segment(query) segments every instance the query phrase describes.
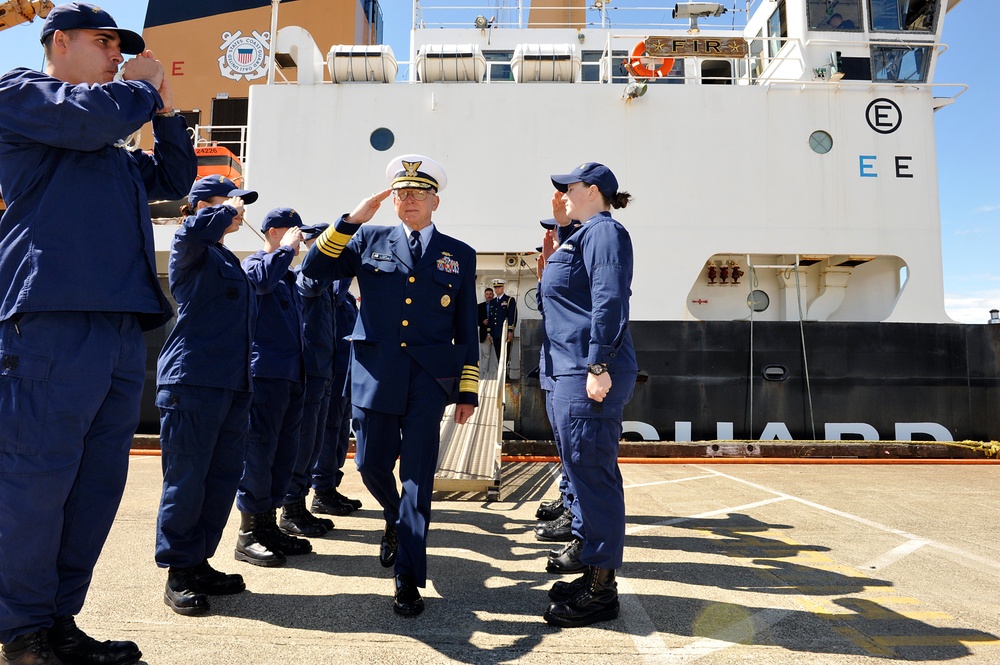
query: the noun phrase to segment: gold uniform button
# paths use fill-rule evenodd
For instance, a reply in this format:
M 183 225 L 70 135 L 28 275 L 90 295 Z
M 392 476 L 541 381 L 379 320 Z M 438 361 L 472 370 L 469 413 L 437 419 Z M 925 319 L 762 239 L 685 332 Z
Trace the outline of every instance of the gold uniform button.
M 408 279 L 409 282 L 411 283 L 415 282 L 415 278 L 414 276 L 410 276 Z
M 405 300 L 405 304 L 412 304 L 412 299 L 410 298 L 406 298 Z
M 403 320 L 402 323 L 403 326 L 405 327 L 409 325 L 409 324 L 408 320 Z
M 401 342 L 401 347 L 405 347 L 407 346 L 406 342 Z

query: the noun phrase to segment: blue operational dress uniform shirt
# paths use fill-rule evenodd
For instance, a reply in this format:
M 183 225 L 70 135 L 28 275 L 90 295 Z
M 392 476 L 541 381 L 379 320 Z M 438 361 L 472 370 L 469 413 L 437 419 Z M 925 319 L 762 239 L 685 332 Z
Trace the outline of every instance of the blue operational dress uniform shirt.
M 196 215 L 186 217 L 173 238 L 169 267 L 171 292 L 178 304 L 178 318 L 161 351 L 158 362 L 156 403 L 160 411 L 163 487 L 157 524 L 156 563 L 160 566 L 192 567 L 214 555 L 231 510 L 243 467 L 251 399 L 250 352 L 256 315 L 256 299 L 251 285 L 236 256 L 220 242 L 238 212 L 226 204 L 199 209 Z
M 304 390 L 304 370 L 301 303 L 296 286 L 296 275 L 290 268 L 296 252 L 289 246 L 281 246 L 271 253 L 259 251 L 243 260 L 242 265 L 257 293 L 258 313 L 251 360 L 254 388 L 245 466 L 237 495 L 237 506 L 241 512 L 252 514 L 265 513 L 282 505 L 290 481 L 298 450 Z
M 409 246 L 409 229 L 403 224 L 392 227 L 350 224 L 342 217 L 333 228 L 327 229 L 310 250 L 302 265 L 303 274 L 318 279 L 340 279 L 356 275 L 361 292 L 362 308 L 352 336 L 352 396 L 358 448 L 355 460 L 365 485 L 382 506 L 387 523 L 395 523 L 399 542 L 394 573 L 412 576 L 418 586 L 426 584 L 426 542 L 434 474 L 438 455 L 440 422 L 447 403 L 478 405 L 478 348 L 475 283 L 476 252 L 466 244 L 428 227 L 422 231 L 429 236 L 419 261 L 413 262 Z M 397 488 L 392 469 L 398 456 L 402 495 Z
M 552 410 L 559 436 L 562 462 L 576 495 L 584 542 L 580 560 L 585 564 L 608 569 L 620 568 L 624 547 L 625 513 L 621 476 L 617 461 L 624 405 L 631 399 L 638 367 L 628 326 L 633 260 L 631 240 L 626 230 L 605 211 L 592 217 L 547 259 L 540 288 L 545 336 L 548 342 L 544 370 L 555 382 L 552 398 Z M 589 364 L 607 364 L 613 385 L 602 403 L 587 398 L 586 385 Z
M 117 81 L 99 85 L 74 85 L 28 69 L 16 69 L 0 77 L 0 189 L 8 207 L 0 220 L 0 447 L 0 643 L 51 625 L 53 617 L 77 615 L 83 606 L 95 564 L 110 529 L 124 488 L 131 440 L 139 419 L 139 405 L 145 373 L 145 345 L 140 331 L 164 324 L 173 313 L 158 284 L 148 200 L 184 197 L 196 175 L 197 163 L 183 117 L 154 117 L 163 104 L 155 88 L 143 81 Z M 118 147 L 120 142 L 152 119 L 155 141 L 153 154 Z

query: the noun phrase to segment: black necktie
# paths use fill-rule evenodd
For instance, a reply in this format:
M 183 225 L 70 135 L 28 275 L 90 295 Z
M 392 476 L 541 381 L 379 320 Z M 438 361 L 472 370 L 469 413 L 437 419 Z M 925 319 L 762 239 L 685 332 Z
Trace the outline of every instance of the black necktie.
M 419 261 L 422 255 L 422 246 L 419 232 L 415 230 L 411 230 L 409 242 L 412 257 L 415 265 Z

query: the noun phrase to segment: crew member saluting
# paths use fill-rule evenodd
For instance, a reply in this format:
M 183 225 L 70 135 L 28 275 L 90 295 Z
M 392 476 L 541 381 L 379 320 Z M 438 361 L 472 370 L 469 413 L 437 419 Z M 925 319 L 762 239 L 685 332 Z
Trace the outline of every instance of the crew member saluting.
M 430 518 L 431 496 L 438 452 L 440 423 L 446 404 L 457 402 L 455 421 L 462 425 L 478 405 L 478 368 L 477 305 L 475 289 L 476 257 L 473 248 L 436 230 L 431 218 L 440 201 L 438 194 L 446 185 L 446 174 L 436 162 L 421 155 L 403 155 L 390 162 L 386 171 L 391 187 L 362 201 L 351 214 L 343 216 L 319 238 L 304 260 L 301 273 L 315 279 L 338 279 L 357 276 L 363 305 L 352 338 L 352 398 L 357 447 L 355 460 L 364 484 L 383 507 L 386 524 L 378 560 L 385 567 L 394 566 L 396 590 L 393 611 L 402 615 L 419 615 L 425 606 L 417 588 L 426 586 L 426 539 Z M 363 226 L 394 191 L 394 207 L 402 223 L 397 226 Z M 401 495 L 392 473 L 398 456 Z

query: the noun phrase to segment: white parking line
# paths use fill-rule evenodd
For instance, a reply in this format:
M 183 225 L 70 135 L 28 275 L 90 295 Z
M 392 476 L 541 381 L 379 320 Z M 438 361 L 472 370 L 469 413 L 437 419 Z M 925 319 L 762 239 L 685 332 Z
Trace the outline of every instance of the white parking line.
M 625 485 L 623 489 L 629 489 L 667 484 L 677 483 L 712 478 L 716 477 L 712 474 L 707 474 L 705 475 L 688 477 L 679 479 L 667 480 L 645 483 L 640 483 L 629 485 Z
M 910 540 L 869 562 L 858 567 L 859 570 L 866 571 L 880 570 L 889 566 L 928 544 L 929 541 L 921 539 Z
M 666 526 L 670 526 L 694 519 L 700 519 L 728 513 L 736 511 L 747 510 L 782 501 L 793 497 L 777 497 L 748 504 L 723 508 L 694 515 L 683 517 L 676 517 L 650 524 L 634 526 L 626 529 L 626 535 L 632 535 L 636 533 L 650 529 Z

